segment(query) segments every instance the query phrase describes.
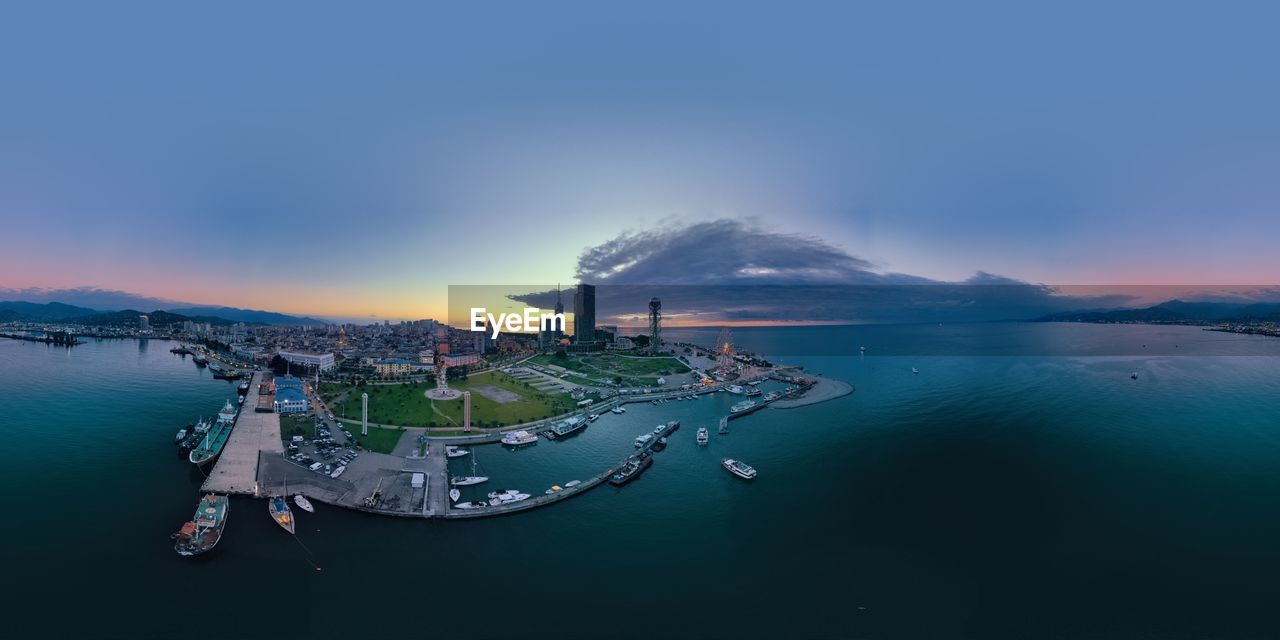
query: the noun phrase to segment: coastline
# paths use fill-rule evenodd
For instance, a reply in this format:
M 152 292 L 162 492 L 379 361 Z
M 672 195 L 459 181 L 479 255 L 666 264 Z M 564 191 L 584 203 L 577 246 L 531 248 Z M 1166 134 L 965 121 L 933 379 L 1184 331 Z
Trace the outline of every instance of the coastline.
M 770 403 L 771 407 L 779 409 L 790 409 L 813 405 L 842 397 L 853 393 L 855 389 L 851 384 L 832 378 L 809 374 L 809 376 L 818 381 L 798 398 L 779 400 Z

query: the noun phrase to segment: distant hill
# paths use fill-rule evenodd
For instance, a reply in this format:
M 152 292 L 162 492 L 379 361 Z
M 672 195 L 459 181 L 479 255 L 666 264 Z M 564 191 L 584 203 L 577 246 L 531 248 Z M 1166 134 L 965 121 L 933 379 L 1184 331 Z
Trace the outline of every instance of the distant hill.
M 5 301 L 0 303 L 0 322 L 17 321 L 50 321 L 91 315 L 100 313 L 96 310 L 57 302 L 41 303 L 36 303 L 21 301 Z
M 1145 308 L 1131 309 L 1090 310 L 1055 313 L 1036 319 L 1043 322 L 1129 323 L 1202 324 L 1229 322 L 1280 322 L 1280 303 L 1237 303 L 1189 302 L 1174 300 Z
M 93 326 L 136 328 L 140 325 L 139 315 L 147 315 L 150 323 L 154 328 L 187 321 L 202 323 L 206 322 L 215 325 L 224 325 L 233 324 L 231 320 L 209 316 L 190 316 L 159 310 L 148 312 L 131 310 L 97 313 L 93 315 L 62 319 L 64 321 Z
M 232 307 L 191 307 L 143 312 L 132 309 L 117 311 L 105 311 L 56 302 L 38 303 L 23 301 L 0 301 L 0 322 L 26 321 L 31 322 L 72 322 L 100 326 L 138 326 L 138 314 L 148 314 L 151 324 L 164 324 L 189 320 L 219 325 L 240 322 L 259 325 L 281 325 L 328 324 L 321 320 L 266 311 L 241 309 Z
M 201 306 L 197 307 L 177 308 L 166 309 L 172 313 L 189 316 L 204 316 L 221 318 L 234 322 L 244 322 L 248 324 L 283 325 L 328 324 L 323 321 L 308 317 L 300 317 L 268 311 L 243 309 L 231 307 Z

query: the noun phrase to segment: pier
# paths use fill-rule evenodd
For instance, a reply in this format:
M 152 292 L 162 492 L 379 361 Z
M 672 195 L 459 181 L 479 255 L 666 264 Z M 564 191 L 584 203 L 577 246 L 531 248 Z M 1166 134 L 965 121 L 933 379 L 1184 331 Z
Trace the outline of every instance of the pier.
M 284 450 L 281 440 L 279 415 L 274 413 L 261 413 L 253 410 L 258 401 L 258 373 L 250 377 L 250 389 L 238 415 L 231 436 L 202 487 L 202 491 L 228 494 L 257 495 L 259 474 L 259 455 L 281 457 Z

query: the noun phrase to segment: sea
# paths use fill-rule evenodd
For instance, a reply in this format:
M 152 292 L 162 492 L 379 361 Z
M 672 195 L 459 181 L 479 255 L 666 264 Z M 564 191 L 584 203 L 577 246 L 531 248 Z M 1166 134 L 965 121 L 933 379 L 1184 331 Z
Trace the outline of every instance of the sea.
M 1276 638 L 1280 629 L 1280 340 L 1187 327 L 993 323 L 980 325 L 737 328 L 737 348 L 851 383 L 855 392 L 824 403 L 789 409 L 770 408 L 731 422 L 729 435 L 716 434 L 717 419 L 742 397 L 721 393 L 691 401 L 629 405 L 626 415 L 606 414 L 579 435 L 514 451 L 490 444 L 450 463 L 456 474 L 476 468 L 492 479 L 482 492 L 511 488 L 534 494 L 594 474 L 634 451 L 633 438 L 671 419 L 682 424 L 648 472 L 621 488 L 606 485 L 544 508 L 486 520 L 432 521 L 376 516 L 319 504 L 316 513 L 299 513 L 296 538 L 271 522 L 264 501 L 233 497 L 226 534 L 213 553 L 192 559 L 175 555 L 170 536 L 195 510 L 203 474 L 177 454 L 174 432 L 236 396 L 235 387 L 169 351 L 173 344 L 162 340 L 90 340 L 71 348 L 0 339 L 0 384 L 12 403 L 0 416 L 0 548 L 6 637 L 120 638 Z M 669 329 L 666 339 L 714 345 L 718 329 Z M 745 460 L 760 472 L 752 483 L 733 477 L 719 466 L 725 457 Z M 694 442 L 699 425 L 713 432 L 707 447 Z

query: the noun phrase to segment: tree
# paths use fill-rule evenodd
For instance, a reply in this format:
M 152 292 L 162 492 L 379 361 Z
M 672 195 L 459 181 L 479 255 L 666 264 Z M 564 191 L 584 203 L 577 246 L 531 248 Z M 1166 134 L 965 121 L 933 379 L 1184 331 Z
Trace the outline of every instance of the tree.
M 269 367 L 275 375 L 282 376 L 288 373 L 289 365 L 288 361 L 277 354 L 269 361 Z

